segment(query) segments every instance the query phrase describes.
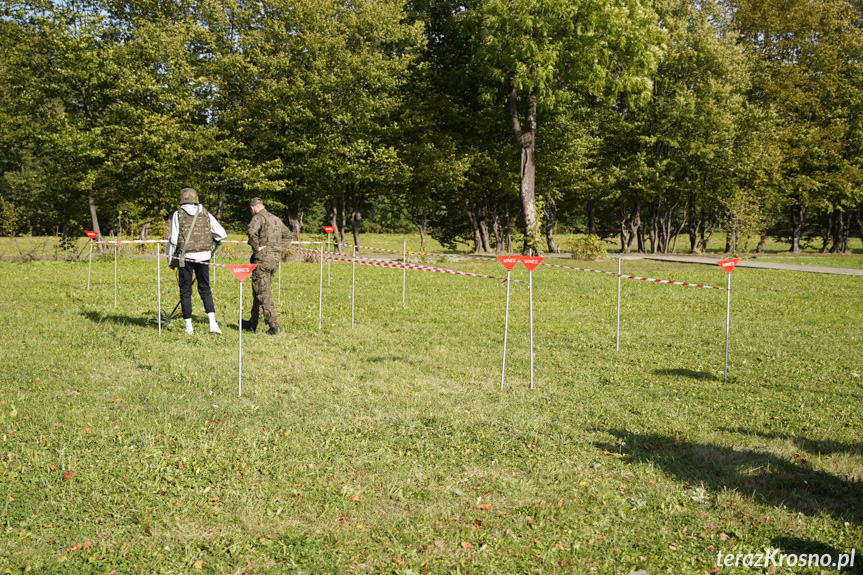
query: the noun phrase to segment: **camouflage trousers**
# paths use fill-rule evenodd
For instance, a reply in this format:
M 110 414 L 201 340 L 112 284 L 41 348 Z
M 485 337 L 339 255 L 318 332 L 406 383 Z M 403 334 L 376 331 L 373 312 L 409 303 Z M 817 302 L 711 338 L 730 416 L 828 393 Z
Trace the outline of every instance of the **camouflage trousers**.
M 257 324 L 261 315 L 268 326 L 273 327 L 278 326 L 278 322 L 277 311 L 271 296 L 271 288 L 273 275 L 278 267 L 278 263 L 263 262 L 259 262 L 257 266 L 253 271 L 251 276 L 254 301 L 250 316 L 250 323 Z

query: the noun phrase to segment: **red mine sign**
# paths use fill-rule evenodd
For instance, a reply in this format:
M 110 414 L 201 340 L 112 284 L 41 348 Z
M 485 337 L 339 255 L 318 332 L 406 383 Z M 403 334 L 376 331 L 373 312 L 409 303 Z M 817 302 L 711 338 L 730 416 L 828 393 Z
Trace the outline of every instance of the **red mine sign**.
M 740 260 L 740 258 L 733 258 L 735 259 L 730 259 L 717 262 L 717 266 L 718 265 L 728 273 L 730 274 Z
M 507 271 L 511 271 L 516 264 L 521 260 L 521 256 L 517 255 L 505 255 L 501 256 L 497 256 L 497 259 L 503 264 Z
M 522 262 L 528 270 L 532 272 L 545 258 L 541 256 L 531 257 L 526 256 L 522 256 L 521 259 Z
M 244 264 L 240 265 L 226 265 L 225 267 L 241 282 L 243 282 L 249 274 L 253 271 L 257 264 Z

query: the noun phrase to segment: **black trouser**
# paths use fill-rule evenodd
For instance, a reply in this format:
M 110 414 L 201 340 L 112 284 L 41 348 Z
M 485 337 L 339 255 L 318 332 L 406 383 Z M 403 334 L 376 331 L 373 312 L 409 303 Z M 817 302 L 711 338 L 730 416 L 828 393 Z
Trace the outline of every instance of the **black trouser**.
M 203 302 L 206 313 L 215 312 L 209 281 L 209 266 L 204 263 L 185 261 L 185 267 L 178 267 L 178 281 L 179 285 L 182 314 L 184 319 L 191 319 L 192 315 L 192 304 L 191 300 L 192 288 L 192 276 L 193 270 L 197 280 L 198 292 Z

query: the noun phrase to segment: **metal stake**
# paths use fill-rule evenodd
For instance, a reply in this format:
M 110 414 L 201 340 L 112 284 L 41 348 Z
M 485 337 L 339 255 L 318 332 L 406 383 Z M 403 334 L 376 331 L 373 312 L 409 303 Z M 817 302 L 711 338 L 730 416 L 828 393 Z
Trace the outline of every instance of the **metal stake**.
M 92 259 L 92 252 L 93 242 L 91 238 L 90 243 L 88 262 L 88 272 L 87 289 L 89 292 L 90 288 L 91 271 Z
M 243 283 L 241 280 L 239 287 L 239 298 L 238 331 L 239 337 L 238 342 L 238 396 L 242 396 L 242 330 L 242 313 Z
M 618 258 L 618 265 L 617 306 L 617 317 L 616 340 L 616 351 L 619 351 L 620 335 L 620 316 L 621 294 L 621 258 Z
M 327 264 L 327 282 L 328 288 L 330 285 L 330 262 L 328 259 Z M 331 235 L 329 232 L 327 235 L 327 252 L 331 251 L 330 247 L 330 243 Z
M 319 311 L 318 328 L 321 329 L 322 325 L 322 298 L 323 276 L 324 247 L 325 246 L 321 245 L 320 252 L 320 271 L 319 294 Z
M 278 304 L 276 305 L 280 306 L 281 302 L 281 261 L 280 259 L 278 266 Z
M 406 266 L 403 269 L 403 304 L 405 304 L 406 280 Z M 407 265 L 406 264 L 406 240 L 403 240 L 403 264 Z
M 728 366 L 728 353 L 729 345 L 730 323 L 730 308 L 731 286 L 731 273 L 728 273 L 727 286 L 727 305 L 726 328 L 725 358 L 724 381 L 727 382 Z
M 114 249 L 114 302 L 115 308 L 118 304 L 117 303 L 117 257 L 118 247 L 115 242 Z
M 157 241 L 156 245 L 157 267 L 157 305 L 158 309 L 157 311 L 158 327 L 159 325 L 158 332 L 161 337 L 162 331 L 161 297 L 161 272 L 160 267 L 161 253 L 161 246 Z
M 507 279 L 505 317 L 505 328 L 503 344 L 503 357 L 502 362 L 501 385 L 501 391 L 503 391 L 505 371 L 506 350 L 508 327 L 508 313 L 510 297 L 510 271 L 507 269 Z
M 356 245 L 353 248 L 352 276 L 351 306 L 351 326 L 353 330 L 354 328 L 355 302 L 355 276 L 356 262 L 355 258 L 356 250 Z
M 533 311 L 532 296 L 533 292 L 532 287 L 532 272 L 529 270 L 529 313 L 530 335 L 530 388 L 534 390 L 534 348 L 533 325 Z

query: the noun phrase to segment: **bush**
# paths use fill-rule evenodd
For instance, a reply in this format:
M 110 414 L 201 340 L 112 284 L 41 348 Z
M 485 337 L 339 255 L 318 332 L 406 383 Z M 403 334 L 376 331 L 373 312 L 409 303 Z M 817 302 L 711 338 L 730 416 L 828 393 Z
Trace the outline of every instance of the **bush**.
M 574 259 L 584 261 L 595 261 L 604 257 L 607 252 L 600 238 L 595 235 L 589 235 L 584 238 L 576 238 L 570 239 L 567 243 L 567 251 L 571 252 Z

